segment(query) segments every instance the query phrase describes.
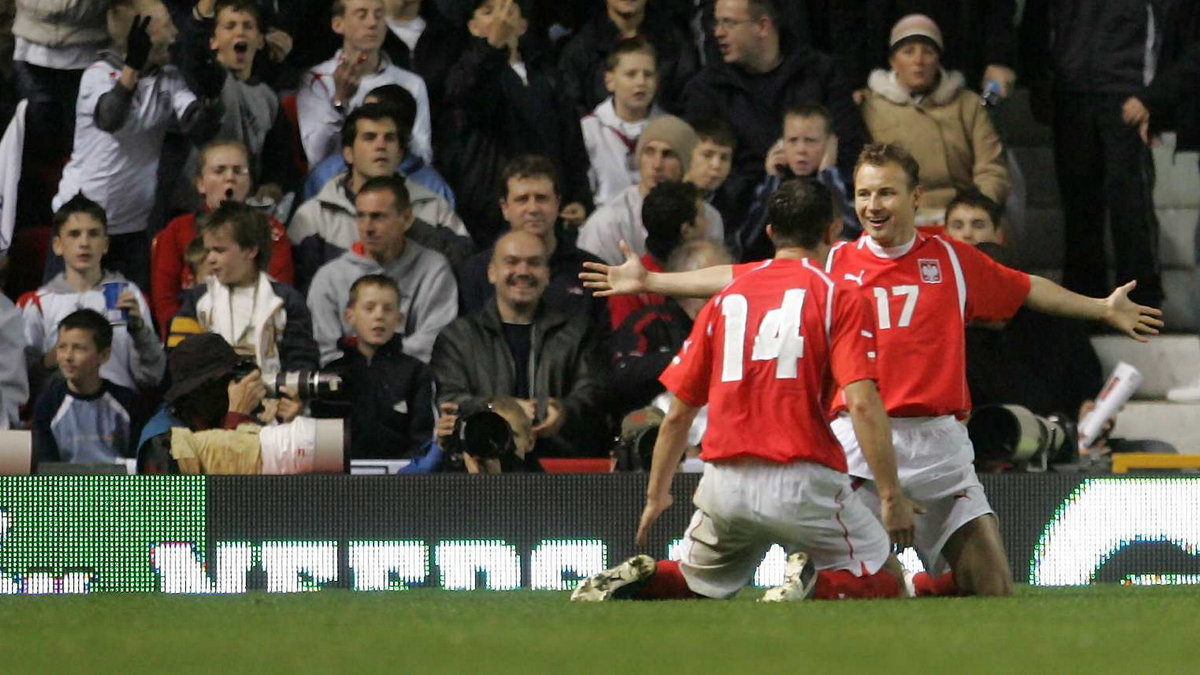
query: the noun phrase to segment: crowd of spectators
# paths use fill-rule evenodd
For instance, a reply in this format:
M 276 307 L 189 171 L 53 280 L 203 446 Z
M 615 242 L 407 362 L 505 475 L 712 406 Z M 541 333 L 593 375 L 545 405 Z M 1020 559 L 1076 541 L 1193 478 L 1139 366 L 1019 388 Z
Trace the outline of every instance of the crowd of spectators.
M 1198 149 L 1200 11 L 1184 0 L 978 0 L 956 3 L 910 0 L 569 0 L 0 0 L 0 115 L 0 236 L 7 298 L 0 298 L 0 349 L 27 359 L 0 359 L 0 426 L 33 428 L 39 457 L 47 461 L 103 461 L 142 454 L 147 470 L 171 468 L 162 434 L 170 423 L 199 429 L 291 419 L 301 413 L 351 419 L 353 458 L 408 458 L 423 470 L 454 464 L 444 452 L 461 410 L 482 404 L 510 422 L 516 453 L 502 468 L 535 471 L 537 457 L 608 457 L 622 415 L 651 403 L 663 391 L 656 378 L 682 341 L 699 307 L 660 296 L 593 298 L 578 279 L 585 262 L 617 263 L 635 254 L 649 270 L 677 270 L 770 257 L 766 202 L 784 180 L 819 180 L 837 195 L 844 238 L 859 235 L 850 169 L 867 140 L 901 144 L 920 161 L 923 193 L 919 222 L 975 244 L 998 239 L 1013 167 L 987 107 L 1010 96 L 1019 76 L 1035 88 L 1036 112 L 1052 123 L 1067 236 L 1066 286 L 1093 297 L 1109 288 L 1102 245 L 1106 210 L 1116 253 L 1116 281 L 1138 280 L 1137 301 L 1162 305 L 1149 149 L 1154 133 L 1178 131 L 1180 149 Z M 282 373 L 323 368 L 341 372 L 350 392 L 340 401 L 302 400 L 294 388 L 264 386 Z M 1038 408 L 1076 407 L 1082 395 L 1070 391 Z M 230 349 L 180 348 L 204 335 Z M 1059 330 L 1016 322 L 1010 333 Z M 980 374 L 979 397 L 1000 385 Z M 202 378 L 179 375 L 188 364 L 206 369 Z M 1097 376 L 1090 364 L 1080 378 L 1091 388 Z

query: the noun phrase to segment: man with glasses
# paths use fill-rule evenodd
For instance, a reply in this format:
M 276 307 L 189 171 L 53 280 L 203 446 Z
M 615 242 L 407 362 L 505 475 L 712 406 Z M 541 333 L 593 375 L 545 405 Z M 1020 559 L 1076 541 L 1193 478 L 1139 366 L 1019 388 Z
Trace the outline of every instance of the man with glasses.
M 800 104 L 820 104 L 831 112 L 833 133 L 839 138 L 837 163 L 845 177 L 850 175 L 864 137 L 861 119 L 851 97 L 851 87 L 830 58 L 802 44 L 795 44 L 779 30 L 779 8 L 777 0 L 717 0 L 714 12 L 714 35 L 723 61 L 708 63 L 684 90 L 684 105 L 687 119 L 720 118 L 728 120 L 738 135 L 733 170 L 717 197 L 727 207 L 726 239 L 732 240 L 745 219 L 746 204 L 752 202 L 753 188 L 763 179 L 765 155 L 777 138 L 785 108 Z

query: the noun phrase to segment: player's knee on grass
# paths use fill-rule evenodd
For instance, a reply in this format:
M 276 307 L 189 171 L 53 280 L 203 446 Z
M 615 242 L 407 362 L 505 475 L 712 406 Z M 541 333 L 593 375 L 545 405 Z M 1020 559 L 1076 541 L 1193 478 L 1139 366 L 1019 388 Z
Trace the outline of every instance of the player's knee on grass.
M 987 596 L 1011 596 L 1013 591 L 1012 575 L 999 531 L 998 522 L 993 513 L 972 520 L 951 535 L 944 549 L 943 553 L 954 573 L 955 582 L 961 594 Z

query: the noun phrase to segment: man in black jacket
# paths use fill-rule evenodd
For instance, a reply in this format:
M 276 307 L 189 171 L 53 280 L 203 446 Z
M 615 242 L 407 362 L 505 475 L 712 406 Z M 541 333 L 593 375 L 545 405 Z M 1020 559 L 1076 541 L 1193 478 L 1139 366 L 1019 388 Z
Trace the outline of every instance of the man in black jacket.
M 1153 62 L 1146 63 L 1158 30 L 1167 19 L 1170 0 L 1047 0 L 1026 6 L 1025 22 L 1041 26 L 1041 35 L 1029 38 L 1037 46 L 1027 63 L 1031 79 L 1053 72 L 1053 120 L 1055 161 L 1065 223 L 1064 287 L 1085 295 L 1103 295 L 1109 287 L 1104 239 L 1106 218 L 1111 229 L 1117 284 L 1135 280 L 1139 283 L 1129 297 L 1137 303 L 1161 307 L 1163 296 L 1158 249 L 1158 223 L 1152 198 L 1154 175 L 1153 157 L 1135 129 L 1122 120 L 1122 106 L 1128 97 L 1140 93 L 1153 73 Z
M 718 0 L 716 4 L 714 32 L 724 63 L 710 63 L 689 83 L 684 94 L 684 105 L 688 119 L 718 118 L 727 119 L 738 133 L 738 142 L 732 172 L 718 196 L 731 217 L 726 223 L 726 239 L 733 242 L 745 217 L 746 207 L 752 200 L 754 187 L 764 179 L 764 158 L 777 139 L 785 108 L 801 104 L 820 104 L 830 111 L 833 130 L 838 138 L 838 166 L 843 176 L 850 176 L 865 135 L 861 117 L 853 101 L 850 85 L 830 58 L 802 45 L 782 43 L 776 21 L 777 13 L 775 0 Z
M 497 395 L 515 396 L 533 423 L 536 455 L 604 455 L 611 443 L 611 430 L 602 407 L 603 364 L 589 317 L 583 314 L 565 315 L 548 308 L 541 298 L 549 280 L 548 252 L 542 239 L 526 232 L 516 231 L 503 235 L 497 242 L 487 276 L 497 292 L 494 301 L 445 327 L 435 343 L 431 363 L 439 403 L 460 404 L 468 400 Z

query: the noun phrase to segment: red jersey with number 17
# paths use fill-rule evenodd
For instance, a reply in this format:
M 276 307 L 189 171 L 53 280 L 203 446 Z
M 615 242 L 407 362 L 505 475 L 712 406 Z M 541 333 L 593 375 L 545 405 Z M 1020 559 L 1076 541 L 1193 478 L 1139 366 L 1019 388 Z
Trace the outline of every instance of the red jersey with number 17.
M 742 457 L 755 457 L 781 463 L 805 460 L 846 472 L 846 456 L 829 427 L 831 401 L 836 382 L 845 384 L 864 379 L 875 379 L 875 348 L 871 310 L 855 289 L 835 283 L 819 266 L 807 260 L 777 259 L 740 267 L 736 278 L 701 310 L 687 341 L 660 378 L 665 387 L 685 403 L 697 407 L 708 404 L 708 421 L 701 458 L 710 462 Z
M 891 417 L 963 416 L 971 410 L 965 363 L 965 324 L 973 319 L 1001 320 L 1010 318 L 1023 304 L 1030 291 L 1029 275 L 1000 265 L 974 247 L 937 235 L 918 234 L 911 245 L 884 250 L 866 235 L 854 242 L 839 245 L 831 251 L 827 269 L 836 283 L 852 285 L 874 307 L 877 320 L 879 386 L 884 405 Z M 839 394 L 838 405 L 844 407 Z

